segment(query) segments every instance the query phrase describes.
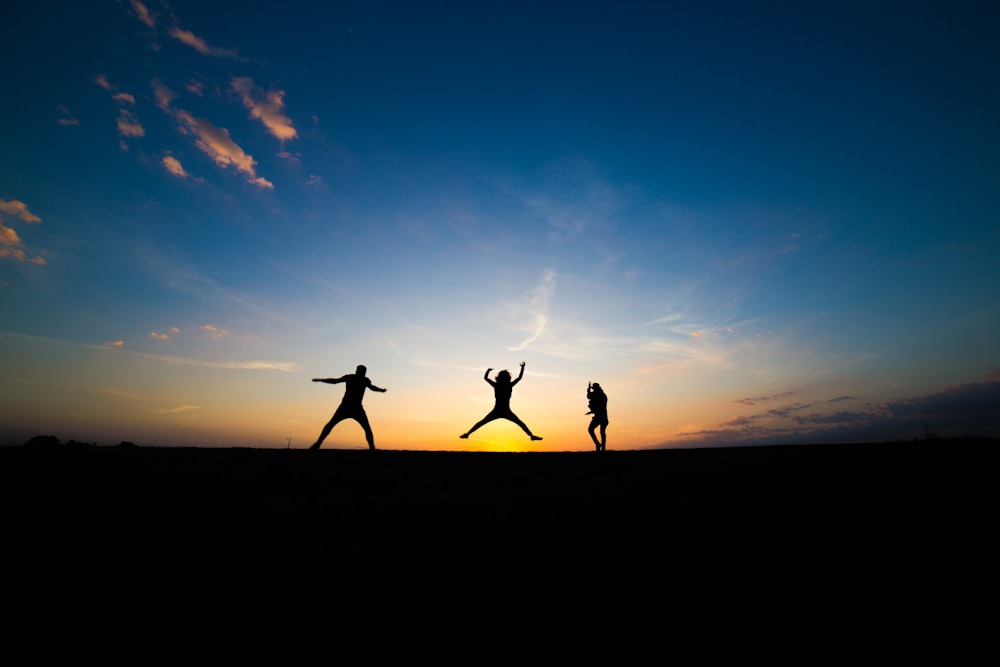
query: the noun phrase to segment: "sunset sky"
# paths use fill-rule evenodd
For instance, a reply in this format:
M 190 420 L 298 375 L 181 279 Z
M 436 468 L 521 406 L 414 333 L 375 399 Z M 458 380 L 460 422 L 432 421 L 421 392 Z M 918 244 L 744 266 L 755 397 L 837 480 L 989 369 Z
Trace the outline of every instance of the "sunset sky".
M 1000 435 L 1000 5 L 987 2 L 403 2 L 105 1 L 5 4 L 0 12 L 3 89 L 0 116 L 0 443 L 19 444 L 38 433 L 100 444 L 308 447 L 341 400 L 344 387 L 309 381 L 349 373 L 360 363 L 386 394 L 368 392 L 364 400 L 380 449 L 588 451 L 586 383 L 599 381 L 609 395 L 608 449 L 863 441 L 946 435 Z M 511 407 L 544 441 L 532 442 L 508 421 L 489 424 L 464 441 L 457 438 L 493 407 L 485 368 L 516 371 L 527 362 Z M 350 420 L 334 428 L 324 448 L 365 448 L 362 429 Z

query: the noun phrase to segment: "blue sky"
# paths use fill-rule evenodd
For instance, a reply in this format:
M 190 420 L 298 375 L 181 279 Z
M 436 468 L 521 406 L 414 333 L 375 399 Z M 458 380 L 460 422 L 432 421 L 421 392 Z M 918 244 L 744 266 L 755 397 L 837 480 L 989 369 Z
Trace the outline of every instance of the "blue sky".
M 310 383 L 312 377 L 338 377 L 362 362 L 385 392 L 365 399 L 379 447 L 403 449 L 588 450 L 585 385 L 598 380 L 609 394 L 608 448 L 873 440 L 941 435 L 1000 435 L 1000 299 L 1000 131 L 1000 9 L 991 3 L 479 2 L 206 3 L 124 0 L 47 6 L 9 2 L 2 11 L 5 100 L 0 112 L 0 440 L 18 444 L 35 433 L 109 444 L 308 446 L 341 399 L 342 387 Z M 531 443 L 512 423 L 494 422 L 464 441 L 457 438 L 493 406 L 484 369 L 515 369 L 527 362 L 511 407 L 544 441 Z M 365 447 L 360 427 L 345 421 L 325 441 L 330 448 Z

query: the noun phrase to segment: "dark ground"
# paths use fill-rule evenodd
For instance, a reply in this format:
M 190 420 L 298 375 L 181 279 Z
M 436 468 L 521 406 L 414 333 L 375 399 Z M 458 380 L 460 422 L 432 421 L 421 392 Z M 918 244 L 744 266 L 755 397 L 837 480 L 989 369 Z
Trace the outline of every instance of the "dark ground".
M 998 587 L 996 441 L 962 440 L 894 444 L 532 454 L 381 451 L 125 448 L 0 448 L 3 588 L 0 663 L 5 665 L 490 664 L 900 664 L 915 658 L 930 664 L 992 663 Z

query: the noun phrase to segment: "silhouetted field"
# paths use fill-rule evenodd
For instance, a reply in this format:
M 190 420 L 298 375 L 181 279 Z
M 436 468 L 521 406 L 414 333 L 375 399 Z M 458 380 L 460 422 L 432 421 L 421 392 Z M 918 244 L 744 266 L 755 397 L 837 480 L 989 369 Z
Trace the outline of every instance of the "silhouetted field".
M 998 566 L 994 440 L 940 441 L 893 444 L 562 453 L 495 453 L 167 448 L 0 448 L 5 583 L 2 658 L 4 664 L 184 665 L 437 663 L 484 664 L 886 664 L 916 657 L 945 665 L 991 653 Z

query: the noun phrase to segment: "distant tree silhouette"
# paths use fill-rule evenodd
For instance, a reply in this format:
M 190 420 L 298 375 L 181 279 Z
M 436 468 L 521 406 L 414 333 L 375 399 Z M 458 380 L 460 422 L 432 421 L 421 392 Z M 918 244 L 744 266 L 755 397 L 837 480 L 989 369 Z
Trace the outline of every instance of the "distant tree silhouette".
M 36 435 L 29 439 L 24 445 L 27 447 L 51 447 L 58 446 L 61 444 L 59 439 L 53 435 Z
M 366 375 L 367 368 L 363 365 L 358 365 L 355 373 L 342 376 L 338 378 L 314 378 L 312 382 L 321 382 L 331 384 L 346 383 L 345 393 L 339 406 L 330 420 L 323 428 L 319 437 L 309 449 L 318 449 L 336 424 L 345 419 L 354 419 L 362 426 L 370 450 L 375 450 L 373 433 L 362 403 L 365 390 L 370 388 L 374 391 L 383 393 L 388 390 L 375 386 Z
M 606 429 L 609 423 L 607 408 L 607 397 L 599 383 L 588 383 L 587 395 L 589 411 L 585 414 L 593 415 L 588 427 L 588 431 L 598 452 L 605 451 L 606 447 Z M 596 437 L 595 430 L 600 427 L 600 440 Z
M 498 372 L 495 381 L 489 378 L 489 374 L 493 369 L 489 367 L 482 378 L 494 388 L 495 400 L 494 409 L 465 433 L 459 437 L 466 440 L 469 435 L 490 421 L 501 418 L 506 419 L 518 425 L 533 441 L 543 439 L 535 435 L 531 431 L 513 412 L 510 407 L 510 403 L 513 387 L 522 379 L 526 362 L 520 362 L 520 372 L 517 378 L 512 381 L 509 371 L 505 370 Z

